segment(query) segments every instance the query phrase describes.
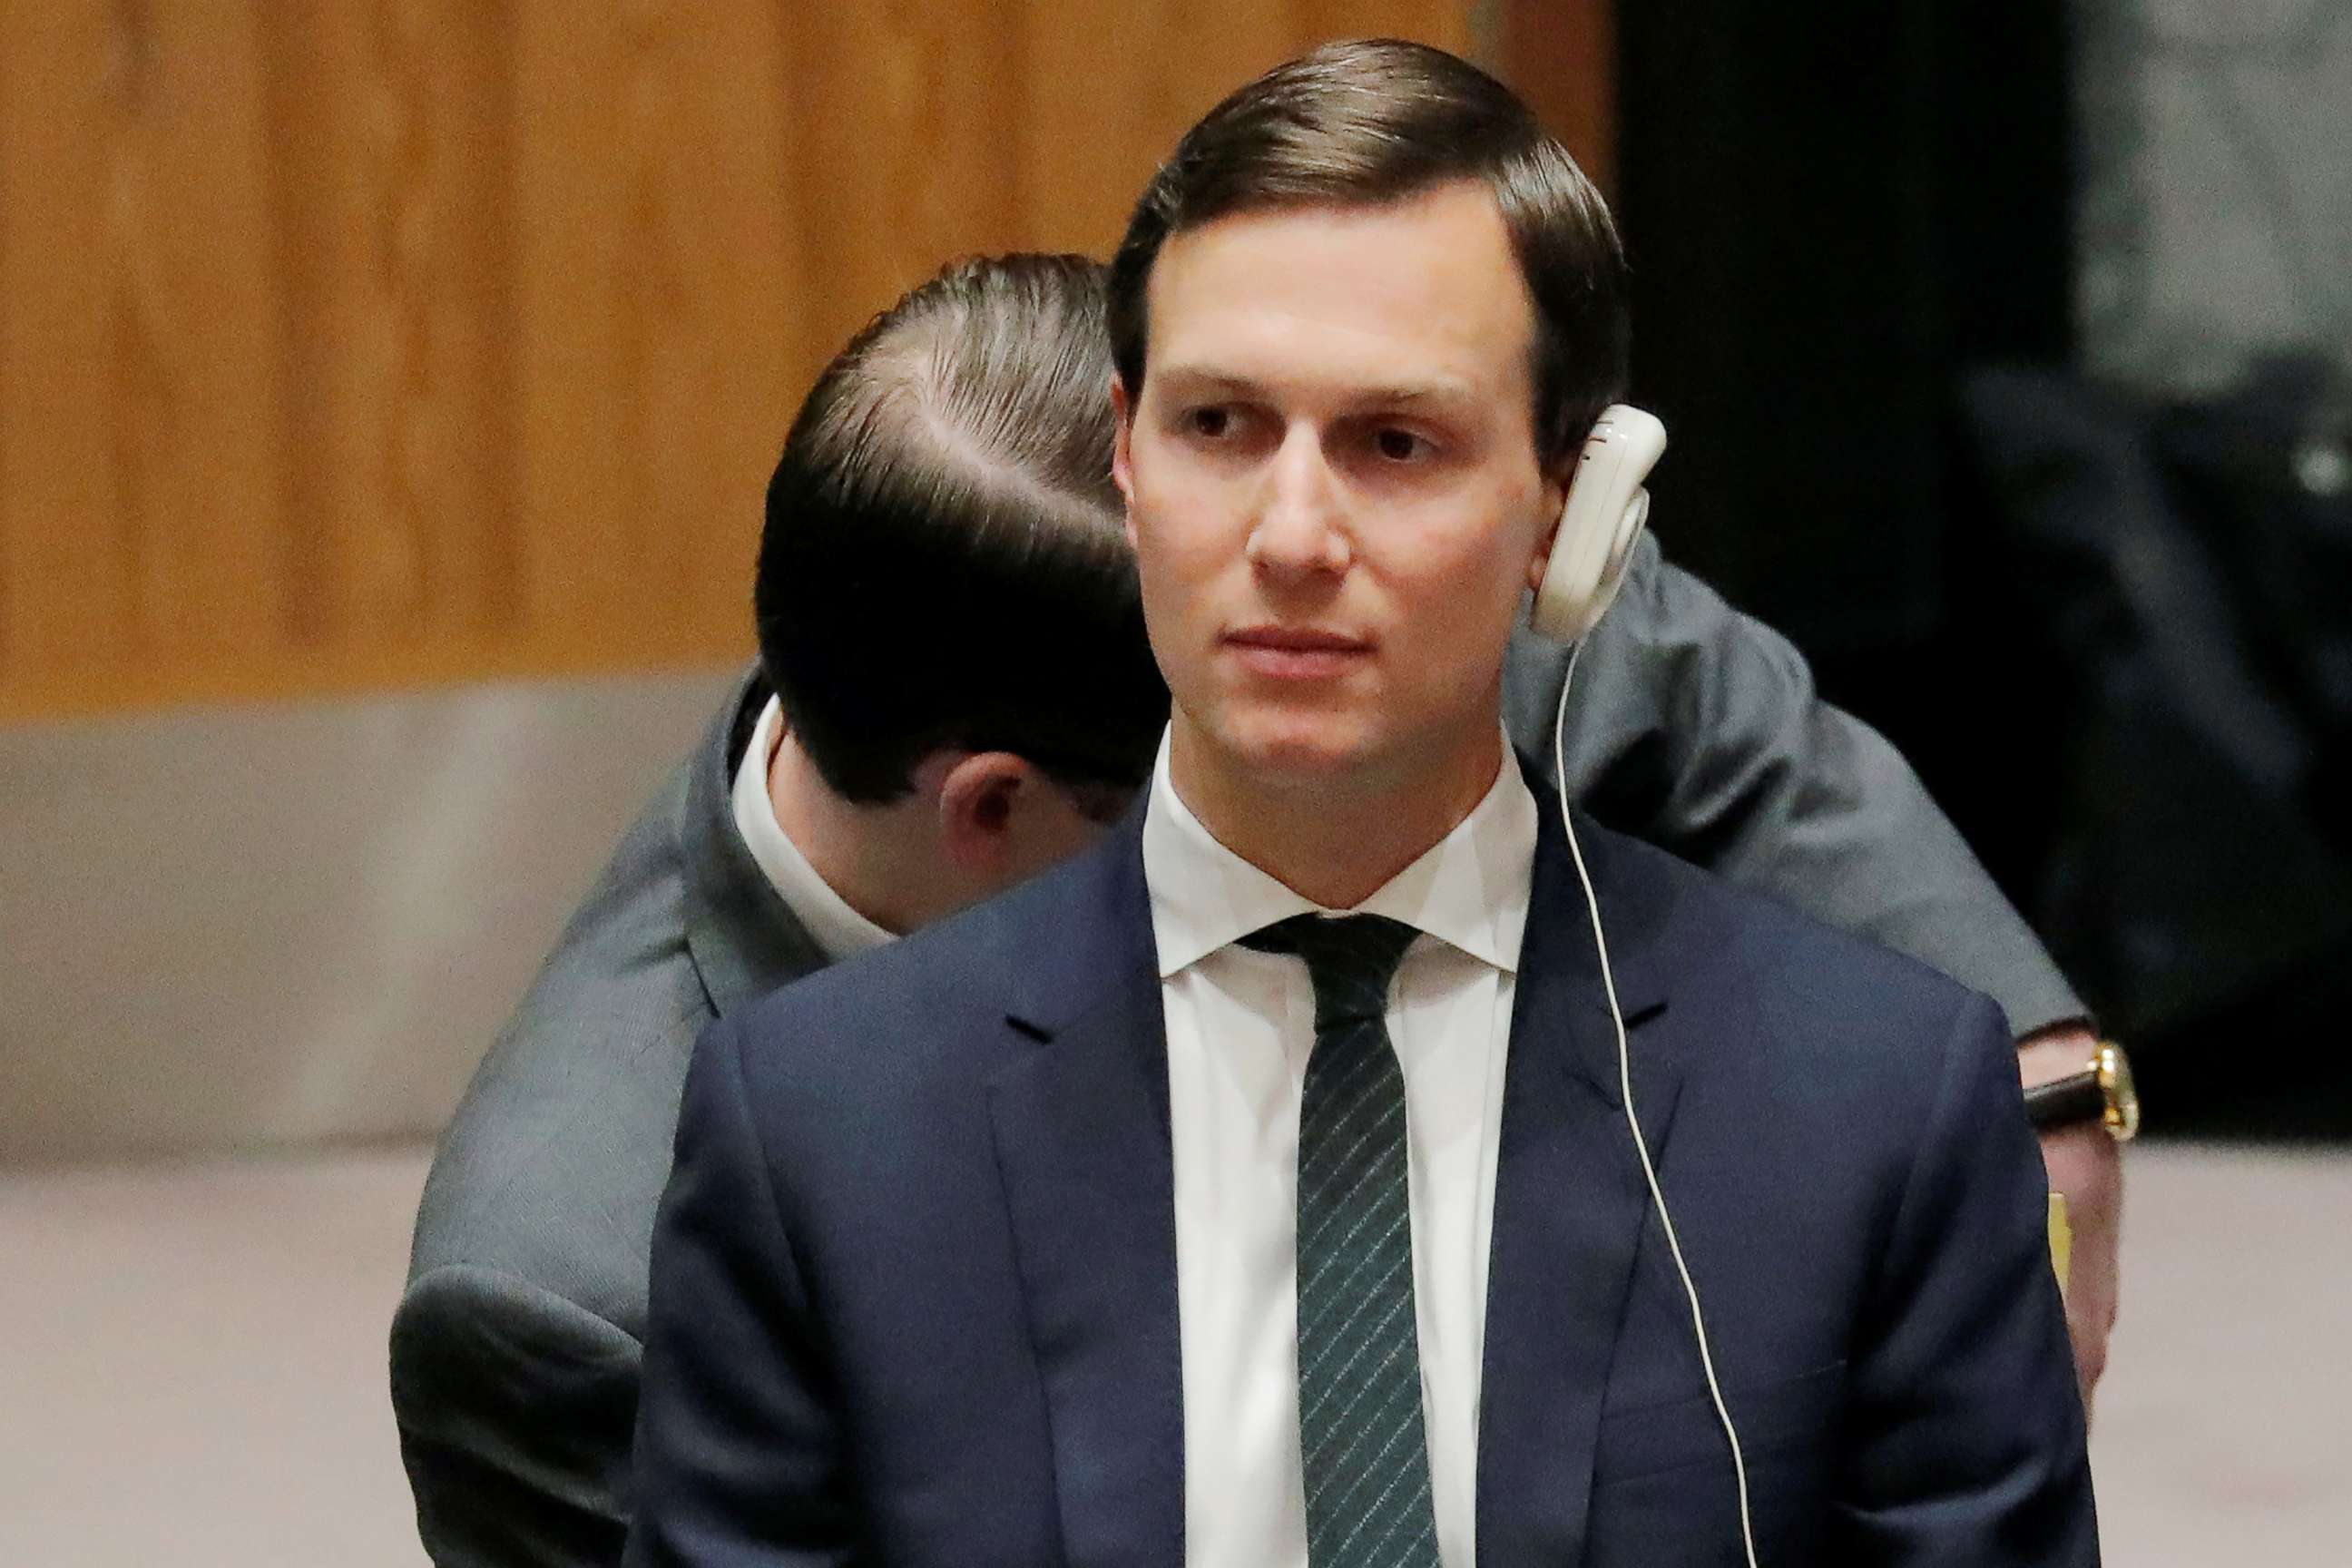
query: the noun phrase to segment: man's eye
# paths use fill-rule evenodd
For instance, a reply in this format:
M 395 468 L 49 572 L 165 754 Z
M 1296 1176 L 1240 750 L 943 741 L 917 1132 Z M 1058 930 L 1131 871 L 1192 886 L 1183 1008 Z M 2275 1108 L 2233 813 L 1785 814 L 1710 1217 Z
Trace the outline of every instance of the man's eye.
M 1396 462 L 1411 461 L 1424 456 L 1430 446 L 1424 438 L 1408 430 L 1390 427 L 1380 430 L 1375 437 L 1376 449 L 1383 458 Z
M 1192 410 L 1185 416 L 1190 433 L 1202 438 L 1215 439 L 1225 436 L 1231 426 L 1231 411 L 1222 406 L 1207 406 Z

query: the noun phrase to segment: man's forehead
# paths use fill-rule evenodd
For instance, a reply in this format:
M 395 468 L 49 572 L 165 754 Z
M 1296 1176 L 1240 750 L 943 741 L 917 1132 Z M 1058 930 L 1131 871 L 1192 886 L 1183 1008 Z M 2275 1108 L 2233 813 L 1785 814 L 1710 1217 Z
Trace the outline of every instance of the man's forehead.
M 1291 200 L 1243 206 L 1168 235 L 1152 272 L 1155 281 L 1169 259 L 1232 243 L 1234 237 L 1311 230 L 1328 231 L 1346 245 L 1410 231 L 1423 232 L 1443 244 L 1474 249 L 1507 262 L 1512 254 L 1509 230 L 1493 190 L 1483 180 L 1448 180 L 1386 200 Z
M 1459 182 L 1404 200 L 1376 205 L 1286 205 L 1236 213 L 1171 237 L 1152 272 L 1149 319 L 1152 374 L 1254 383 L 1277 377 L 1302 357 L 1412 400 L 1436 401 L 1491 392 L 1496 375 L 1523 377 L 1535 327 L 1533 310 L 1508 234 L 1489 190 L 1476 182 Z

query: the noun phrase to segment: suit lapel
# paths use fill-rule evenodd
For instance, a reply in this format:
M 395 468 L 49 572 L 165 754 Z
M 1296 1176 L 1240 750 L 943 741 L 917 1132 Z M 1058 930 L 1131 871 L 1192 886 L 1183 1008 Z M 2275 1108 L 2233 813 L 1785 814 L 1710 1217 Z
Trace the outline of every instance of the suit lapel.
M 1499 1142 L 1482 1385 L 1476 1498 L 1477 1557 L 1482 1568 L 1581 1562 L 1601 1407 L 1650 1198 L 1622 1113 L 1616 1046 L 1580 889 L 1558 820 L 1544 815 L 1517 990 Z M 1616 871 L 1625 852 L 1580 823 L 1603 915 L 1629 1039 L 1635 1105 L 1654 1159 L 1662 1162 L 1680 1082 L 1680 1068 L 1639 1026 L 1665 1004 L 1649 939 L 1664 911 Z
M 1048 1409 L 1066 1562 L 1077 1568 L 1117 1563 L 1181 1568 L 1183 1550 L 1183 1431 L 1171 1142 L 1162 1007 L 1140 860 L 1139 816 L 1076 867 L 1065 942 L 1039 958 L 1010 1024 L 1040 1042 L 992 1083 L 991 1112 L 1024 1298 Z

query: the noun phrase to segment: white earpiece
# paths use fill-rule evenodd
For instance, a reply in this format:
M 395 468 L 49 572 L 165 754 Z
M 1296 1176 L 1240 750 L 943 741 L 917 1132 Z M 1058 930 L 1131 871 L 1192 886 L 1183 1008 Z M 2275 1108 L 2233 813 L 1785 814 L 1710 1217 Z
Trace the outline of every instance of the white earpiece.
M 1543 577 L 1535 597 L 1529 623 L 1538 634 L 1560 643 L 1578 641 L 1601 619 L 1618 590 L 1649 512 L 1649 496 L 1643 484 L 1667 446 L 1664 426 L 1653 414 L 1621 403 L 1604 409 L 1580 452 Z

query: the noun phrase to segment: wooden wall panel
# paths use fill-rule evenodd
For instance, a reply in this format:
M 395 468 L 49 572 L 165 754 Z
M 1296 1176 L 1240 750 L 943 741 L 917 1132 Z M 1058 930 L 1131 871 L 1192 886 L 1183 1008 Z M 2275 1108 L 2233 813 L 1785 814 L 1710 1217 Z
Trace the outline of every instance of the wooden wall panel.
M 113 406 L 108 203 L 111 101 L 106 16 L 93 9 L 12 5 L 0 10 L 0 502 L 6 508 L 0 536 L 0 656 L 19 683 L 77 660 L 82 626 L 131 627 L 139 620 L 131 576 L 114 566 L 136 558 L 115 492 L 112 442 L 105 415 Z
M 283 634 L 303 647 L 365 645 L 406 635 L 488 636 L 514 618 L 518 569 L 506 524 L 513 507 L 507 199 L 501 174 L 510 97 L 501 31 L 489 13 L 458 0 L 396 8 L 352 6 L 336 0 L 289 0 L 263 34 L 269 121 L 276 129 L 272 217 L 281 303 L 278 325 L 289 450 L 281 489 L 289 575 Z
M 802 353 L 811 374 L 872 315 L 952 256 L 1034 245 L 1021 207 L 1017 171 L 1006 153 L 1016 138 L 1024 71 L 1019 49 L 1021 5 L 965 0 L 959 4 L 890 3 L 859 6 L 814 5 L 795 14 L 793 67 L 783 85 L 795 146 L 793 216 L 808 253 L 823 258 L 813 287 L 793 305 L 804 328 Z
M 265 638 L 284 595 L 285 540 L 273 485 L 283 458 L 270 327 L 274 290 L 258 64 L 250 31 L 194 0 L 153 0 L 137 11 L 28 6 L 12 10 L 0 31 L 0 207 L 7 214 L 0 297 L 7 325 L 0 344 L 0 480 L 10 497 L 5 625 L 27 660 L 71 664 L 102 627 L 153 660 L 200 659 Z
M 1328 36 L 1389 31 L 1471 47 L 1471 0 L 0 0 L 0 721 L 145 704 L 328 692 L 500 676 L 726 661 L 749 649 L 748 579 L 766 472 L 806 381 L 856 325 L 953 255 L 1023 247 L 1107 251 L 1142 180 L 1188 121 L 1254 71 Z
M 1493 20 L 1495 68 L 1528 101 L 1606 195 L 1615 197 L 1617 50 L 1614 0 L 1495 0 L 1499 14 Z
M 580 8 L 523 5 L 513 35 L 518 216 L 514 280 L 523 623 L 568 666 L 730 655 L 747 646 L 748 567 L 761 489 L 790 407 L 782 382 L 804 361 L 793 335 L 794 310 L 811 286 L 782 203 L 791 174 L 779 78 L 783 31 L 774 12 L 750 6 Z

